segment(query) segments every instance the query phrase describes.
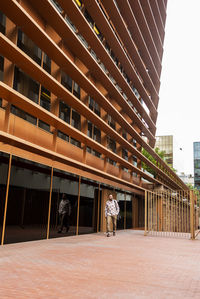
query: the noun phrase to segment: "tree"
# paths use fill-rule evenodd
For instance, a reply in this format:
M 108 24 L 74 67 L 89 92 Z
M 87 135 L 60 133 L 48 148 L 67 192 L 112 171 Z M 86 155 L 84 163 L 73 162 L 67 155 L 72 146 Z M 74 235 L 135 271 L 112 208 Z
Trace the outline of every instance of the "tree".
M 155 165 L 157 164 L 157 162 L 155 158 L 147 151 L 143 148 L 142 149 L 142 154 Z M 154 177 L 156 176 L 156 172 L 151 167 L 147 165 L 143 162 L 142 161 L 142 165 L 143 169 L 154 175 Z M 160 156 L 163 161 L 164 161 L 165 153 L 166 152 L 161 150 L 157 147 L 156 146 L 155 151 L 159 156 Z

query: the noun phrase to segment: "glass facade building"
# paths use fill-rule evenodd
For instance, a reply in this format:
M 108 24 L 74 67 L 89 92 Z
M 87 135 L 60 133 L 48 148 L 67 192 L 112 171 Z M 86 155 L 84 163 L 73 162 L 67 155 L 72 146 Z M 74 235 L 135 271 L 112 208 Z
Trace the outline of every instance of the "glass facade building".
M 193 145 L 194 162 L 194 187 L 195 187 L 200 190 L 200 142 L 194 142 Z
M 165 152 L 164 157 L 165 162 L 170 166 L 173 167 L 173 147 L 174 149 L 173 140 L 173 136 L 171 135 L 168 135 L 164 136 L 156 136 L 156 138 L 155 149 L 156 147 L 160 150 Z

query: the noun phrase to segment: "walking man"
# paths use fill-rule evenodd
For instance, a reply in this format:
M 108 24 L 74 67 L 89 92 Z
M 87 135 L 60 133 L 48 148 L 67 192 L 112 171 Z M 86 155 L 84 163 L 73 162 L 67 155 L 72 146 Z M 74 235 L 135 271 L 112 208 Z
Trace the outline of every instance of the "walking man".
M 105 213 L 107 229 L 107 237 L 110 237 L 111 229 L 111 222 L 113 225 L 113 236 L 117 235 L 116 234 L 117 218 L 118 213 L 119 215 L 119 206 L 117 200 L 113 199 L 113 195 L 111 194 L 110 194 L 108 199 L 106 203 L 105 209 Z

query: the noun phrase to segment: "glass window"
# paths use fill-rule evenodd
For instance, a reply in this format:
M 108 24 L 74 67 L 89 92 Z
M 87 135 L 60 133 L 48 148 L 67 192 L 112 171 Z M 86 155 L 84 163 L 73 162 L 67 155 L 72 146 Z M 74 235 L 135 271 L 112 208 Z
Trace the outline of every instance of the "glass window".
M 80 99 L 80 87 L 75 81 L 74 83 L 73 90 L 73 94 L 78 98 Z
M 107 145 L 108 149 L 109 149 L 115 153 L 116 153 L 116 142 L 109 137 L 107 139 Z
M 126 228 L 128 229 L 133 227 L 132 212 L 132 200 L 131 195 L 126 194 Z
M 91 138 L 93 137 L 93 132 L 92 134 L 93 127 L 91 122 L 88 122 L 88 127 L 87 136 Z
M 39 88 L 39 84 L 35 81 L 33 80 L 27 75 L 22 71 L 16 67 L 15 66 L 14 77 L 14 81 L 13 88 L 36 103 L 38 103 Z
M 60 237 L 67 236 L 76 235 L 77 219 L 78 194 L 79 177 L 72 174 L 58 169 L 54 169 L 53 174 L 52 198 L 51 204 L 50 227 L 50 238 Z M 63 210 L 67 213 L 63 218 L 62 214 L 61 214 Z M 65 197 L 66 203 L 65 201 L 62 205 L 61 200 Z M 63 208 L 62 207 L 63 204 Z
M 92 26 L 94 25 L 94 22 L 92 18 L 86 8 L 84 14 L 84 15 L 89 24 Z
M 98 128 L 94 126 L 94 134 L 93 139 L 99 143 L 101 143 L 101 132 Z
M 72 110 L 72 116 L 71 125 L 76 128 L 76 129 L 81 130 L 81 124 L 80 115 L 74 110 Z
M 43 67 L 50 75 L 51 73 L 51 60 L 46 53 L 44 53 L 43 60 Z
M 5 34 L 5 28 L 6 18 L 4 14 L 0 11 L 0 32 L 4 34 Z
M 109 114 L 108 116 L 108 124 L 115 130 L 116 130 L 116 126 L 115 122 L 111 116 Z
M 70 124 L 70 117 L 71 109 L 68 105 L 61 101 L 60 100 L 59 107 L 59 117 L 66 122 Z
M 81 148 L 81 143 L 77 140 L 71 137 L 70 139 L 70 143 L 73 145 L 77 146 L 77 147 Z
M 38 126 L 44 130 L 48 132 L 50 132 L 50 125 L 40 120 L 39 121 Z
M 100 106 L 97 104 L 99 103 L 97 103 L 93 100 L 94 99 L 89 96 L 89 108 L 93 111 L 98 115 L 100 116 Z
M 24 33 L 19 29 L 18 30 L 18 35 L 17 46 L 29 56 L 37 63 L 40 65 L 41 65 L 42 52 L 40 48 L 38 48 L 30 38 Z
M 0 241 L 2 237 L 3 220 L 4 216 L 5 201 L 6 193 L 7 181 L 8 171 L 9 159 L 9 155 L 5 153 L 1 152 L 0 153 Z
M 67 75 L 67 74 L 62 71 L 61 76 L 61 84 L 65 86 L 71 93 L 72 91 L 72 81 L 71 77 Z
M 35 125 L 37 124 L 37 118 L 36 118 L 28 113 L 17 107 L 13 105 L 11 105 L 11 113 L 12 113 L 17 116 Z
M 69 142 L 69 136 L 64 133 L 60 131 L 58 131 L 57 136 L 62 139 L 68 142 Z
M 4 67 L 4 57 L 2 56 L 0 56 L 0 81 L 3 81 Z
M 122 137 L 127 140 L 127 132 L 123 129 L 122 133 Z
M 51 107 L 51 94 L 47 89 L 42 86 L 41 89 L 40 104 L 43 108 L 49 111 L 50 111 Z
M 128 151 L 126 149 L 122 149 L 122 158 L 126 160 L 127 162 L 128 160 Z
M 121 216 L 119 220 L 117 222 L 117 229 L 124 229 L 124 222 L 125 212 L 124 214 L 125 208 L 125 194 L 120 192 L 117 192 L 116 200 L 117 200 L 120 210 L 120 211 L 119 215 Z
M 5 238 L 5 243 L 13 243 L 20 242 L 43 239 L 47 238 L 47 230 L 48 210 L 49 202 L 50 180 L 50 176 L 51 172 L 49 167 L 27 160 L 14 156 L 13 155 L 12 162 L 9 192 L 6 223 Z
M 97 231 L 97 223 L 98 203 L 98 184 L 91 180 L 85 179 L 86 178 L 81 178 L 80 195 L 80 202 L 79 223 L 79 234 L 85 234 L 92 233 Z

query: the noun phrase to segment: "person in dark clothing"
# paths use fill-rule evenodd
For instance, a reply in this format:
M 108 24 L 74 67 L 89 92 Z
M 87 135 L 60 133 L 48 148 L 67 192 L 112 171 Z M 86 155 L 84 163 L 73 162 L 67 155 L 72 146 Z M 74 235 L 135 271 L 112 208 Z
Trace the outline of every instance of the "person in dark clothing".
M 69 224 L 71 212 L 71 204 L 69 200 L 67 198 L 66 194 L 63 194 L 62 198 L 59 205 L 59 211 L 58 209 L 60 221 L 60 230 L 59 228 L 58 233 L 60 233 L 62 232 L 64 227 L 66 228 L 66 232 L 70 231 L 69 230 Z

